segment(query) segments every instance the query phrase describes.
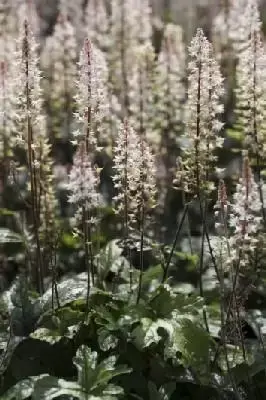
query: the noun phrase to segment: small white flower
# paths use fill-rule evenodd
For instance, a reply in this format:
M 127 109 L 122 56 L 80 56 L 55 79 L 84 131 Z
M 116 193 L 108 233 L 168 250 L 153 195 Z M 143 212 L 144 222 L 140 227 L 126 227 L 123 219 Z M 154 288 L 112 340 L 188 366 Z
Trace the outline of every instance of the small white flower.
M 78 221 L 81 215 L 81 209 L 84 208 L 84 210 L 89 211 L 90 209 L 97 208 L 102 202 L 101 197 L 97 190 L 98 182 L 97 178 L 92 167 L 91 162 L 85 149 L 85 142 L 80 142 L 77 150 L 75 154 L 72 168 L 70 172 L 69 177 L 68 190 L 70 191 L 69 202 L 74 204 L 79 208 L 76 212 L 75 217 L 76 221 Z

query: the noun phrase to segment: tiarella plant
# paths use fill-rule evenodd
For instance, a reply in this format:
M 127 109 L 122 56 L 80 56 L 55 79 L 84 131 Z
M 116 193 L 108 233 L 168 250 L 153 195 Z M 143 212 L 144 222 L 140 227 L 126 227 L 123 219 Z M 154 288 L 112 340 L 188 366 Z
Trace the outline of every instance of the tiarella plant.
M 0 399 L 9 399 L 156 400 L 193 399 L 235 400 L 264 398 L 266 302 L 265 245 L 265 59 L 263 25 L 257 0 L 226 0 L 217 6 L 217 12 L 204 28 L 197 29 L 189 45 L 182 27 L 173 22 L 170 1 L 165 3 L 164 21 L 158 20 L 148 0 L 76 1 L 61 0 L 51 21 L 44 21 L 42 3 L 37 6 L 30 0 L 3 2 L 0 7 L 0 285 Z
M 184 137 L 186 144 L 180 158 L 180 173 L 178 170 L 178 179 L 182 188 L 185 192 L 190 193 L 200 199 L 201 195 L 206 191 L 212 190 L 213 186 L 211 182 L 210 172 L 217 160 L 215 150 L 221 147 L 223 143 L 221 132 L 223 125 L 220 120 L 220 116 L 223 111 L 222 98 L 224 92 L 223 85 L 223 79 L 220 72 L 219 66 L 215 59 L 212 47 L 200 28 L 193 39 L 189 48 L 188 77 L 188 96 L 185 113 L 185 132 Z
M 97 191 L 98 181 L 88 151 L 88 146 L 85 140 L 84 141 L 80 141 L 74 157 L 74 162 L 70 174 L 68 188 L 71 194 L 70 193 L 69 201 L 77 207 L 74 218 L 74 226 L 76 226 L 76 232 L 82 235 L 82 240 L 84 245 L 85 261 L 87 272 L 87 302 L 88 300 L 90 291 L 91 283 L 94 284 L 95 275 L 94 266 L 94 257 L 92 243 L 92 229 L 98 222 L 93 213 L 94 210 L 101 205 L 101 200 L 100 195 Z
M 42 96 L 40 78 L 40 72 L 38 62 L 37 45 L 28 19 L 24 19 L 21 23 L 16 55 L 17 65 L 15 71 L 17 104 L 16 105 L 17 143 L 25 152 L 27 158 L 26 165 L 28 170 L 29 176 L 30 212 L 34 236 L 34 256 L 30 267 L 39 291 L 43 292 L 45 269 L 41 239 L 40 235 L 41 219 L 41 206 L 42 192 L 43 188 L 41 182 L 43 178 L 44 170 L 49 170 L 49 163 L 45 165 L 49 157 L 50 148 L 47 142 L 45 122 L 43 111 Z

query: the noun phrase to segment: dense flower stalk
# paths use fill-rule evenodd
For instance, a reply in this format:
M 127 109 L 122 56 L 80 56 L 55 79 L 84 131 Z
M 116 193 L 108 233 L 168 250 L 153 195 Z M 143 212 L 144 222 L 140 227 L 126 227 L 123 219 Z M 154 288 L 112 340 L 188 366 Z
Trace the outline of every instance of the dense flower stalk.
M 155 91 L 156 101 L 153 119 L 154 130 L 163 149 L 167 145 L 167 153 L 175 148 L 182 128 L 183 112 L 183 108 L 185 96 L 184 78 L 185 74 L 185 50 L 182 39 L 182 28 L 172 24 L 166 24 L 161 50 L 158 57 L 155 79 Z
M 220 180 L 218 188 L 218 198 L 214 208 L 215 208 L 216 224 L 215 223 L 216 230 L 220 235 L 225 236 L 227 235 L 227 225 L 228 221 L 229 211 L 230 204 L 228 199 L 226 186 L 224 181 Z
M 107 83 L 108 77 L 107 67 L 103 53 L 92 44 L 90 40 L 86 39 L 80 55 L 79 66 L 79 78 L 77 84 L 77 89 L 78 91 L 76 96 L 77 110 L 77 121 L 83 125 L 81 130 L 75 132 L 75 136 L 86 141 L 87 145 L 94 149 L 97 148 L 102 139 L 106 138 L 109 132 L 105 132 L 105 127 L 102 123 L 105 119 L 109 117 L 109 109 Z
M 19 24 L 23 23 L 24 20 L 27 19 L 36 38 L 40 36 L 40 31 L 41 23 L 39 16 L 37 12 L 36 5 L 34 0 L 24 0 L 19 4 L 18 17 L 18 22 Z
M 76 216 L 78 222 L 80 214 L 81 208 L 83 208 L 88 211 L 99 206 L 100 202 L 100 198 L 99 194 L 96 189 L 98 181 L 89 156 L 86 150 L 86 146 L 84 141 L 81 141 L 75 153 L 74 158 L 73 165 L 69 177 L 69 183 L 68 188 L 70 192 L 69 202 L 73 204 L 77 207 L 77 211 Z
M 73 26 L 75 30 L 77 39 L 78 40 L 78 44 L 82 44 L 83 41 L 86 36 L 86 28 L 84 25 L 85 20 L 84 18 L 83 5 L 84 1 L 82 0 L 68 1 L 70 0 L 60 0 L 59 3 L 59 14 L 65 15 L 69 16 L 71 23 Z
M 265 151 L 264 146 L 266 127 L 265 125 L 266 115 L 265 79 L 266 55 L 261 35 L 261 25 L 257 8 L 255 2 L 250 2 L 250 14 L 246 24 L 246 29 L 248 36 L 245 43 L 245 47 L 242 51 L 241 56 L 238 62 L 236 73 L 237 88 L 236 89 L 236 112 L 238 119 L 238 124 L 244 134 L 244 143 L 254 156 L 257 157 L 257 161 L 265 156 Z
M 151 19 L 151 10 L 148 1 L 122 0 L 112 0 L 111 5 L 110 36 L 110 45 L 108 57 L 108 61 L 112 78 L 112 85 L 114 90 L 118 93 L 124 116 L 128 116 L 129 100 L 128 94 L 129 88 L 129 81 L 137 59 L 135 55 L 138 53 L 138 47 L 143 45 L 145 46 L 151 43 L 152 30 Z
M 232 5 L 231 18 L 232 34 L 232 38 L 235 49 L 239 53 L 238 56 L 239 60 L 241 57 L 241 51 L 245 49 L 250 39 L 250 33 L 253 32 L 258 34 L 261 30 L 262 26 L 259 13 L 259 4 L 258 0 L 235 0 Z M 234 29 L 232 28 L 234 24 Z
M 136 37 L 139 43 L 144 45 L 150 43 L 152 39 L 152 9 L 150 4 L 150 0 L 137 0 L 132 3 L 131 4 L 132 9 L 131 11 L 135 12 L 135 23 L 136 21 L 135 31 Z
M 229 221 L 229 225 L 233 231 L 230 239 L 231 257 L 230 261 L 245 271 L 250 265 L 250 256 L 254 255 L 258 242 L 257 238 L 261 225 L 261 204 L 258 187 L 253 175 L 247 155 L 244 154 L 243 160 L 242 175 L 237 185 L 235 194 L 234 194 Z
M 49 153 L 49 147 L 46 140 L 46 132 L 45 121 L 42 108 L 43 104 L 40 80 L 39 60 L 37 54 L 37 45 L 28 20 L 25 18 L 21 24 L 16 56 L 17 63 L 15 67 L 16 69 L 16 90 L 17 102 L 16 106 L 17 120 L 17 128 L 18 132 L 17 141 L 24 148 L 27 155 L 27 165 L 29 174 L 30 186 L 31 212 L 31 219 L 33 227 L 35 246 L 35 250 L 34 267 L 32 264 L 32 270 L 33 278 L 38 289 L 42 293 L 44 289 L 43 282 L 45 272 L 44 267 L 43 250 L 40 236 L 41 214 L 41 198 L 43 190 L 41 180 L 42 172 L 44 167 L 42 163 L 46 160 Z
M 130 46 L 134 46 L 136 44 L 144 44 L 151 41 L 152 37 L 151 10 L 151 8 L 149 4 L 149 0 L 112 0 L 111 8 L 112 14 L 111 13 L 113 33 L 112 31 L 113 38 L 117 41 L 121 38 L 121 34 L 126 35 L 123 37 Z
M 134 246 L 139 247 L 140 253 L 140 278 L 138 290 L 137 301 L 139 301 L 142 286 L 143 266 L 143 254 L 145 229 L 147 228 L 149 217 L 148 212 L 155 206 L 157 190 L 156 189 L 156 175 L 155 160 L 150 148 L 142 135 L 137 135 L 134 129 L 125 121 L 119 132 L 114 148 L 114 173 L 113 180 L 117 195 L 113 198 L 116 212 L 123 216 L 124 238 L 127 241 L 131 239 L 131 234 L 133 230 L 139 232 L 139 245 L 134 241 Z M 132 290 L 132 277 L 131 275 L 130 287 Z
M 109 18 L 107 14 L 106 3 L 102 0 L 88 0 L 87 6 L 85 11 L 86 19 L 85 25 L 87 28 L 86 36 L 100 49 L 103 51 L 108 49 L 110 45 L 110 38 L 108 37 L 109 29 Z
M 227 194 L 227 189 L 224 181 L 220 180 L 218 187 L 218 198 L 216 203 L 214 207 L 215 215 L 215 229 L 218 236 L 212 238 L 212 248 L 215 259 L 218 267 L 217 272 L 219 275 L 218 277 L 221 284 L 225 283 L 224 282 L 224 275 L 231 267 L 228 261 L 230 258 L 231 250 L 229 241 L 230 235 L 229 221 L 231 210 L 231 204 L 229 201 Z
M 98 186 L 98 178 L 92 165 L 90 157 L 88 153 L 87 145 L 85 141 L 80 141 L 74 157 L 74 162 L 69 177 L 69 181 L 68 188 L 70 193 L 69 200 L 75 207 L 74 224 L 77 234 L 82 237 L 85 254 L 85 263 L 88 275 L 87 298 L 87 303 L 89 297 L 91 282 L 94 283 L 94 278 L 95 274 L 94 269 L 94 258 L 92 242 L 92 230 L 98 220 L 93 215 L 93 211 L 102 204 L 101 197 L 97 190 Z
M 212 47 L 204 35 L 201 29 L 198 29 L 196 36 L 193 39 L 189 48 L 190 60 L 188 66 L 188 97 L 186 106 L 185 123 L 185 133 L 184 138 L 187 142 L 187 148 L 184 149 L 180 160 L 180 171 L 178 174 L 179 185 L 187 192 L 198 195 L 200 190 L 208 190 L 212 189 L 209 175 L 212 167 L 216 161 L 215 150 L 223 145 L 223 140 L 220 135 L 223 124 L 220 121 L 219 117 L 223 110 L 221 102 L 221 98 L 224 92 L 223 87 L 223 80 L 218 65 L 213 56 L 213 52 Z
M 216 246 L 216 257 L 218 257 L 220 267 L 220 278 L 221 290 L 223 297 L 225 296 L 224 281 L 223 277 L 224 273 L 228 273 L 230 287 L 230 295 L 226 302 L 226 320 L 223 315 L 223 332 L 224 338 L 237 342 L 238 340 L 243 341 L 242 334 L 240 315 L 250 291 L 256 270 L 257 262 L 257 251 L 259 247 L 259 236 L 262 219 L 260 215 L 261 209 L 261 204 L 258 187 L 255 181 L 246 152 L 243 153 L 243 160 L 242 175 L 239 180 L 231 204 L 228 203 L 225 197 L 223 186 L 218 201 L 218 209 L 222 222 L 218 225 L 220 237 L 219 246 Z M 217 250 L 220 250 L 219 255 L 217 255 Z
M 12 77 L 14 66 L 14 54 L 16 47 L 15 37 L 16 31 L 16 19 L 14 13 L 14 2 L 9 0 L 2 0 L 0 7 L 0 55 L 1 67 L 2 87 L 2 98 L 6 97 L 7 84 L 8 86 L 12 85 L 11 78 L 9 83 L 9 77 Z M 3 85 L 5 85 L 6 89 L 3 88 Z
M 11 53 L 8 51 L 8 47 L 11 43 L 10 39 L 15 37 L 16 29 L 16 21 L 15 14 L 14 10 L 15 10 L 15 0 L 2 0 L 0 6 L 0 45 L 1 43 L 0 49 L 1 59 L 5 54 L 5 57 L 11 57 Z M 13 48 L 14 50 L 14 45 Z
M 123 215 L 126 233 L 127 237 L 130 223 L 134 223 L 137 205 L 133 195 L 136 191 L 140 176 L 138 165 L 139 165 L 140 153 L 138 138 L 133 128 L 129 125 L 127 121 L 124 121 L 119 130 L 113 151 L 114 156 L 113 160 L 114 164 L 114 173 L 113 178 L 114 186 L 117 192 L 117 195 L 113 197 L 114 204 L 116 213 Z
M 140 213 L 145 212 L 154 206 L 156 194 L 156 175 L 155 160 L 151 150 L 143 137 L 137 135 L 134 129 L 125 121 L 121 127 L 114 148 L 114 168 L 115 172 L 113 178 L 114 184 L 117 194 L 113 199 L 117 213 L 124 214 L 124 218 L 128 229 L 137 227 L 140 220 Z
M 42 94 L 40 82 L 41 79 L 39 67 L 39 61 L 37 53 L 37 44 L 28 21 L 26 18 L 22 23 L 18 43 L 16 56 L 17 64 L 16 88 L 18 108 L 17 112 L 19 128 L 18 129 L 18 141 L 25 144 L 25 146 L 29 145 L 29 142 L 34 145 L 31 151 L 33 153 L 34 147 L 38 146 L 38 140 L 46 135 L 45 128 L 44 118 L 42 110 Z M 29 120 L 30 122 L 31 132 L 29 132 L 28 126 Z
M 14 143 L 12 139 L 16 129 L 16 121 L 17 117 L 16 112 L 16 87 L 14 79 L 14 72 L 11 64 L 6 61 L 2 60 L 0 63 L 0 158 L 5 159 L 8 155 L 10 149 Z
M 225 184 L 222 180 L 219 185 L 218 196 L 218 200 L 215 207 L 216 223 L 216 230 L 219 236 L 218 242 L 214 244 L 215 255 L 220 260 L 219 265 L 221 265 L 221 274 L 228 271 L 230 272 L 231 279 L 235 286 L 234 291 L 237 286 L 239 274 L 246 275 L 252 271 L 254 256 L 258 246 L 259 233 L 261 229 L 261 203 L 259 194 L 258 185 L 255 181 L 246 151 L 243 156 L 243 162 L 242 173 L 238 183 L 231 203 L 228 201 Z
M 218 45 L 223 45 L 225 40 L 229 41 L 233 48 L 235 57 L 241 60 L 241 51 L 245 48 L 249 38 L 249 28 L 250 23 L 255 23 L 258 31 L 260 30 L 259 14 L 258 7 L 258 0 L 226 0 L 221 12 L 217 16 L 214 20 L 213 24 L 214 38 Z
M 156 174 L 157 170 L 156 168 L 155 157 L 152 151 L 151 146 L 147 143 L 143 137 L 140 137 L 140 166 L 139 164 L 140 172 L 140 180 L 138 184 L 137 197 L 138 208 L 145 214 L 156 206 L 156 198 L 157 194 L 156 179 Z
M 155 53 L 152 44 L 139 46 L 138 50 L 135 55 L 135 63 L 128 81 L 128 95 L 129 101 L 130 121 L 134 129 L 140 134 L 147 138 L 147 140 L 154 142 L 154 133 L 152 129 L 152 121 L 154 109 L 153 86 L 155 67 Z
M 64 135 L 69 136 L 71 127 L 71 116 L 73 112 L 75 88 L 77 76 L 77 46 L 75 30 L 72 24 L 68 20 L 67 15 L 60 14 L 55 25 L 53 35 L 47 38 L 42 53 L 41 58 L 42 66 L 48 79 L 45 82 L 45 93 L 48 98 L 49 110 L 52 120 L 52 128 L 53 134 L 57 124 L 62 129 Z

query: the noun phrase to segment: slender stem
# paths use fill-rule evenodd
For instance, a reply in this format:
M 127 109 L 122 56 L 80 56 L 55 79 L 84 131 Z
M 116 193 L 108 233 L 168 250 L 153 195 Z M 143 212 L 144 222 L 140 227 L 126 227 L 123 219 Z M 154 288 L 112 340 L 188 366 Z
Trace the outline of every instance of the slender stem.
M 140 133 L 141 137 L 140 146 L 141 144 L 141 158 L 142 160 L 140 170 L 140 178 L 141 186 L 140 190 L 141 194 L 141 198 L 139 206 L 140 212 L 140 274 L 137 299 L 137 303 L 138 305 L 140 299 L 142 287 L 143 274 L 144 270 L 144 257 L 143 253 L 144 245 L 144 238 L 145 216 L 145 175 L 144 177 L 145 172 L 144 145 L 144 133 L 143 128 Z
M 168 273 L 171 261 L 177 244 L 178 239 L 187 214 L 189 205 L 187 204 L 186 204 L 180 221 L 177 227 L 177 228 L 173 244 L 172 245 L 171 251 L 168 258 L 166 265 L 164 269 L 164 273 L 163 275 L 162 282 L 165 282 L 168 276 Z
M 187 232 L 189 244 L 191 255 L 193 254 L 193 249 L 191 233 L 190 226 L 189 214 L 187 211 L 186 218 L 186 222 Z M 182 204 L 184 208 L 186 204 L 186 195 L 184 190 L 182 190 Z
M 51 255 L 51 260 L 52 280 L 52 304 L 54 308 L 54 297 L 55 297 L 57 305 L 57 308 L 60 308 L 60 303 L 58 290 L 57 283 L 57 273 L 56 275 L 57 269 L 56 270 L 57 260 L 57 253 L 56 255 L 57 244 L 54 246 L 52 246 Z
M 87 294 L 86 301 L 87 311 L 88 309 L 90 292 L 91 284 L 91 265 L 89 261 L 90 260 L 89 251 L 89 242 L 88 223 L 88 213 L 84 206 L 83 208 L 83 229 L 84 243 L 85 259 L 85 263 L 87 274 Z
M 232 289 L 228 304 L 227 309 L 225 320 L 225 325 L 227 324 L 232 310 L 233 303 L 235 302 L 236 305 L 236 290 L 239 274 L 241 265 L 242 251 L 242 246 L 239 246 L 240 249 L 238 257 L 238 261 L 236 265 L 235 271 L 235 275 L 232 278 Z M 213 363 L 214 366 L 218 357 L 221 345 L 218 345 L 214 358 Z
M 202 222 L 202 235 L 201 244 L 200 261 L 199 270 L 200 280 L 199 278 L 200 296 L 204 299 L 203 281 L 202 279 L 204 266 L 204 248 L 206 233 L 206 222 L 207 206 L 207 202 L 205 199 L 204 210 L 200 200 L 199 198 L 200 203 L 200 207 Z M 207 318 L 207 314 L 205 308 L 203 308 L 203 317 L 206 329 L 209 333 L 209 328 Z
M 129 240 L 129 214 L 128 216 L 129 210 L 129 192 L 128 183 L 129 185 L 128 178 L 128 153 L 129 139 L 128 122 L 126 121 L 124 122 L 125 144 L 125 159 L 124 166 L 125 164 L 124 171 L 124 189 L 123 187 L 124 195 L 123 199 L 124 203 L 124 235 L 129 261 L 129 269 L 130 289 L 130 293 L 132 293 L 133 287 L 133 271 L 131 259 Z
M 207 206 L 207 202 L 205 198 L 204 203 L 204 211 L 201 198 L 201 173 L 200 156 L 200 152 L 199 145 L 201 137 L 201 96 L 202 63 L 203 62 L 199 61 L 198 69 L 199 69 L 197 85 L 197 106 L 196 129 L 195 151 L 196 161 L 196 192 L 200 207 L 201 220 L 202 228 L 202 237 L 200 259 L 199 272 L 200 278 L 199 276 L 200 294 L 203 299 L 204 295 L 202 277 L 203 273 L 204 251 L 204 244 L 205 236 L 207 231 L 206 220 Z M 203 309 L 203 317 L 207 331 L 209 330 L 207 319 L 207 314 L 205 309 Z
M 225 332 L 226 326 L 226 322 L 224 317 L 225 313 L 225 309 L 223 299 L 224 301 L 224 283 L 223 274 L 221 271 L 220 281 L 220 302 L 221 322 L 221 340 L 224 350 L 225 357 L 227 370 L 230 381 L 235 394 L 237 396 L 237 400 L 241 400 L 241 398 L 236 384 L 231 372 L 231 367 L 229 361 L 227 348 L 226 343 L 226 330 Z M 220 270 L 222 270 L 222 264 L 221 266 Z M 222 263 L 222 259 L 221 262 Z
M 30 177 L 30 186 L 31 202 L 32 206 L 31 210 L 33 222 L 33 227 L 36 244 L 36 260 L 37 282 L 38 280 L 37 287 L 41 295 L 44 291 L 43 278 L 43 273 L 42 254 L 40 241 L 39 234 L 39 224 L 37 196 L 38 196 L 37 184 L 36 175 L 36 170 L 34 164 L 34 153 L 32 147 L 33 143 L 33 133 L 31 121 L 31 110 L 32 106 L 30 97 L 29 78 L 29 53 L 28 30 L 28 26 L 25 21 L 25 30 L 24 49 L 23 47 L 25 62 L 26 88 L 25 86 L 26 94 L 27 120 L 27 130 L 28 162 Z
M 139 303 L 141 295 L 142 286 L 144 267 L 144 251 L 143 253 L 144 247 L 144 222 L 145 218 L 144 203 L 142 206 L 141 229 L 140 246 L 140 274 L 137 299 L 137 304 Z

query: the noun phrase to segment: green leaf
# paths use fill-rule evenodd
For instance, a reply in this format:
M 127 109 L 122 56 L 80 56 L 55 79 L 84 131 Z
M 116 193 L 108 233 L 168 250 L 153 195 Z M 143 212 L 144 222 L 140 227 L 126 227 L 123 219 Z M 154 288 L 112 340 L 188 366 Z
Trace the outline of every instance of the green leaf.
M 99 364 L 97 366 L 97 353 L 91 351 L 87 346 L 83 345 L 78 349 L 76 356 L 73 360 L 78 370 L 78 381 L 84 392 L 93 394 L 97 396 L 102 394 L 104 390 L 106 390 L 110 380 L 117 376 L 131 372 L 132 370 L 122 365 L 116 366 L 117 356 L 111 356 L 105 359 Z
M 112 240 L 101 250 L 97 256 L 97 267 L 98 273 L 99 283 L 102 287 L 106 287 L 106 283 L 105 281 L 110 271 L 121 280 L 125 282 L 129 282 L 129 263 L 127 259 L 122 255 L 123 250 L 119 244 L 118 240 Z
M 38 324 L 42 326 L 34 331 L 31 335 L 31 337 L 54 344 L 59 341 L 63 338 L 73 338 L 77 330 L 79 325 L 84 321 L 84 312 L 79 311 L 78 309 L 74 310 L 70 307 L 64 307 L 54 311 L 52 310 L 44 314 L 40 319 Z
M 171 287 L 167 284 L 163 284 L 153 293 L 149 303 L 151 308 L 156 314 L 159 317 L 164 318 L 169 318 L 170 314 L 175 310 L 179 310 L 179 315 L 188 316 L 189 314 L 193 316 L 200 315 L 202 314 L 202 309 L 204 302 L 202 298 L 193 296 L 188 297 L 187 295 L 182 293 L 178 293 L 178 286 L 176 289 Z
M 19 382 L 8 390 L 4 395 L 0 397 L 0 400 L 22 400 L 26 399 L 32 395 L 34 386 L 34 382 L 36 378 L 30 378 Z
M 97 385 L 101 385 L 106 384 L 112 379 L 117 376 L 129 373 L 131 372 L 131 368 L 129 368 L 123 365 L 115 365 L 117 360 L 117 356 L 110 356 L 101 362 L 97 368 L 98 375 L 97 376 Z
M 85 390 L 88 393 L 90 389 L 94 382 L 95 376 L 95 372 L 97 361 L 98 356 L 96 352 L 92 352 L 91 349 L 84 345 L 81 345 L 77 351 L 76 355 L 73 359 L 73 363 L 74 363 L 77 369 L 78 373 L 78 382 Z
M 150 400 L 170 400 L 171 397 L 176 388 L 176 384 L 175 382 L 171 382 L 164 385 L 157 389 L 156 385 L 152 382 L 149 382 L 148 385 L 149 392 L 149 396 Z
M 4 208 L 0 208 L 0 216 L 14 216 L 15 214 L 15 212 L 11 210 Z
M 40 328 L 36 330 L 30 335 L 33 339 L 36 339 L 47 342 L 47 343 L 54 344 L 58 342 L 62 339 L 62 335 L 60 335 L 58 331 L 55 330 L 55 331 L 47 329 L 48 328 Z
M 33 396 L 33 400 L 51 400 L 63 395 L 69 395 L 82 400 L 86 400 L 85 394 L 83 394 L 81 388 L 78 383 L 74 382 L 69 382 L 63 379 L 59 379 L 48 375 L 46 376 L 42 376 L 36 383 L 34 390 Z
M 115 395 L 115 396 L 123 394 L 124 392 L 122 388 L 118 386 L 111 384 L 109 384 L 105 387 L 107 388 L 103 390 L 103 395 L 106 396 L 111 396 Z
M 87 273 L 82 273 L 69 278 L 65 279 L 57 285 L 57 289 L 61 307 L 74 301 L 82 298 L 86 298 L 87 292 Z M 44 294 L 41 299 L 43 306 L 44 311 L 51 310 L 52 308 L 52 302 L 54 298 L 53 291 L 50 287 Z
M 97 364 L 97 353 L 92 351 L 87 346 L 83 345 L 77 351 L 76 356 L 73 360 L 78 370 L 78 382 L 69 381 L 48 375 L 40 375 L 21 382 L 8 391 L 5 396 L 0 400 L 23 400 L 31 396 L 33 400 L 48 400 L 57 398 L 61 396 L 70 396 L 82 400 L 116 400 L 119 395 L 123 394 L 123 388 L 108 382 L 114 377 L 132 371 L 123 365 L 115 366 L 117 358 L 115 356 L 111 356 L 102 361 L 101 363 Z
M 156 321 L 151 323 L 151 325 L 149 319 L 142 319 L 142 321 L 141 321 L 143 329 L 145 333 L 144 342 L 144 347 L 148 347 L 152 344 L 157 344 L 162 338 L 162 336 L 158 334 L 158 329 L 165 330 L 170 337 L 173 335 L 174 327 L 169 321 L 163 319 L 159 319 Z
M 226 133 L 228 137 L 237 141 L 243 141 L 244 136 L 243 132 L 240 131 L 242 130 L 231 129 L 227 129 Z
M 74 249 L 78 248 L 80 245 L 80 239 L 72 234 L 68 233 L 64 233 L 61 238 L 61 241 L 63 245 L 69 248 Z
M 180 362 L 186 367 L 192 367 L 202 374 L 207 373 L 208 371 L 210 353 L 211 339 L 210 335 L 200 326 L 189 319 L 182 319 L 176 326 L 173 336 L 168 338 L 168 342 L 165 348 L 165 358 L 175 358 L 177 353 L 180 352 Z
M 98 342 L 101 349 L 101 350 L 106 351 L 113 349 L 118 345 L 118 338 L 116 337 L 107 330 L 104 328 L 100 328 L 97 333 L 98 333 Z
M 142 283 L 145 287 L 145 285 L 150 285 L 150 284 L 153 280 L 157 280 L 160 281 L 163 275 L 163 270 L 161 264 L 154 266 L 148 268 L 143 274 Z
M 150 306 L 159 317 L 167 317 L 176 307 L 176 297 L 172 289 L 169 285 L 165 284 L 163 285 L 162 285 L 158 288 L 153 296 L 150 301 Z

